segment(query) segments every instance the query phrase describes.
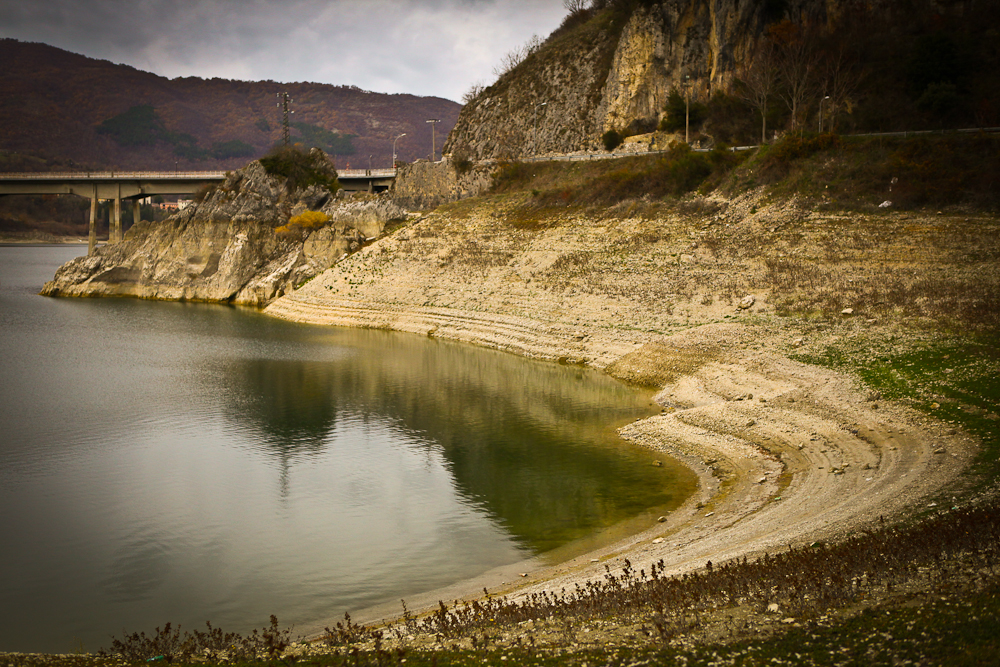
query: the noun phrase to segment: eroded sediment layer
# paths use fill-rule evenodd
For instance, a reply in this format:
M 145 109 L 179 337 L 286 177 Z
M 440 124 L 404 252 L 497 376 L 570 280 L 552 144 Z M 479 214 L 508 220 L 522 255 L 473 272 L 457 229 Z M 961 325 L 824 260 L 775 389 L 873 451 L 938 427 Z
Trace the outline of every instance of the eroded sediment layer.
M 845 535 L 881 518 L 890 520 L 955 481 L 975 451 L 971 440 L 898 405 L 875 404 L 853 380 L 835 372 L 790 360 L 786 355 L 798 345 L 823 346 L 835 333 L 803 342 L 796 322 L 774 317 L 767 291 L 748 299 L 722 291 L 732 283 L 727 263 L 688 257 L 700 220 L 572 219 L 532 227 L 512 225 L 487 208 L 469 215 L 455 209 L 427 217 L 345 259 L 301 289 L 276 301 L 265 312 L 286 319 L 320 324 L 395 329 L 484 345 L 538 358 L 586 363 L 624 379 L 659 386 L 664 413 L 620 429 L 624 438 L 686 461 L 701 477 L 700 488 L 686 504 L 661 523 L 606 548 L 552 567 L 537 560 L 407 602 L 413 607 L 480 591 L 484 584 L 519 595 L 601 577 L 609 560 L 627 557 L 639 566 L 663 559 L 668 574 L 686 571 L 740 556 Z M 351 615 L 363 621 L 390 615 L 397 609 L 382 607 Z M 705 293 L 682 294 L 694 274 Z

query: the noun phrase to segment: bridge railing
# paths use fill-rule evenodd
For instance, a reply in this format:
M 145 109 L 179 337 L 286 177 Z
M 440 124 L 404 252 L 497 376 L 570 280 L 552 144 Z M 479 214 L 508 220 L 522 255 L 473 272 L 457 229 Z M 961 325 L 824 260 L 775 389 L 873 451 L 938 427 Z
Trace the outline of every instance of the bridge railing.
M 392 178 L 396 177 L 397 169 L 373 169 L 369 170 L 363 169 L 337 169 L 338 178 Z
M 153 179 L 165 180 L 172 179 L 197 180 L 220 180 L 225 178 L 226 172 L 222 171 L 90 171 L 88 172 L 24 172 L 0 173 L 0 180 L 130 180 Z

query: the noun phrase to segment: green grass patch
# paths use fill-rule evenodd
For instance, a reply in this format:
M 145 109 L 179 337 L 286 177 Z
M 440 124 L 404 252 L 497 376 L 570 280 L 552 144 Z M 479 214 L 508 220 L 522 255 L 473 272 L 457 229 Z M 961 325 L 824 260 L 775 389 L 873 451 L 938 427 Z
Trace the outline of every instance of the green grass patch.
M 971 338 L 934 338 L 907 345 L 884 341 L 879 344 L 853 344 L 849 341 L 836 343 L 817 354 L 792 355 L 795 359 L 848 372 L 861 379 L 883 399 L 903 402 L 935 418 L 955 425 L 981 439 L 982 449 L 974 469 L 981 475 L 980 486 L 1000 479 L 1000 336 L 993 334 Z

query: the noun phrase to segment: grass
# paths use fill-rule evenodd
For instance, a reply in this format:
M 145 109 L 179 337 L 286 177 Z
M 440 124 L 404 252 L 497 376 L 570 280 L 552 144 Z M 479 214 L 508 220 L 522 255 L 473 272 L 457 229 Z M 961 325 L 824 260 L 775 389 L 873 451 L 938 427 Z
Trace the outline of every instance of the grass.
M 903 402 L 935 419 L 950 423 L 978 438 L 982 446 L 974 471 L 978 476 L 980 488 L 994 484 L 1000 479 L 1000 347 L 1000 336 L 994 333 L 974 336 L 957 336 L 936 334 L 878 341 L 865 338 L 849 338 L 835 343 L 816 353 L 792 355 L 796 359 L 848 372 L 860 378 L 872 389 L 875 399 Z
M 604 207 L 635 199 L 655 200 L 672 199 L 704 187 L 710 189 L 743 160 L 744 156 L 724 151 L 697 154 L 685 145 L 675 145 L 668 153 L 564 166 L 559 163 L 509 163 L 501 167 L 496 178 L 495 192 L 530 191 L 533 197 L 527 206 L 536 208 L 576 206 L 588 207 Z

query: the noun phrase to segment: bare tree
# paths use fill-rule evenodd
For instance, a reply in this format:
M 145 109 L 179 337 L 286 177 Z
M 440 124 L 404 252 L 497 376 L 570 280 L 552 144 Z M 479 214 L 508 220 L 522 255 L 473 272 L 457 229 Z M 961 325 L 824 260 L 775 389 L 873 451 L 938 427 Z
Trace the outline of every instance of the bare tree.
M 572 16 L 586 10 L 588 6 L 588 0 L 563 0 L 563 6 Z
M 738 71 L 736 78 L 735 94 L 760 113 L 762 121 L 762 143 L 766 143 L 766 118 L 770 101 L 778 84 L 778 70 L 774 45 L 770 40 L 762 39 L 758 43 L 751 56 Z
M 841 108 L 850 111 L 852 99 L 857 92 L 866 75 L 864 68 L 858 63 L 856 58 L 850 56 L 842 46 L 824 60 L 820 68 L 820 74 L 822 78 L 822 89 L 821 94 L 824 98 L 829 96 L 829 102 L 821 107 L 820 111 L 832 118 L 829 126 L 831 130 L 836 131 L 836 111 Z
M 482 82 L 478 81 L 473 83 L 469 90 L 463 94 L 462 101 L 464 105 L 466 105 L 478 98 L 485 89 L 485 85 Z
M 499 64 L 493 68 L 493 72 L 498 78 L 513 70 L 526 59 L 540 49 L 544 41 L 537 35 L 534 35 L 523 45 L 514 49 L 503 56 Z
M 786 104 L 791 114 L 791 130 L 799 129 L 802 116 L 816 92 L 819 64 L 818 52 L 814 47 L 815 35 L 790 21 L 783 21 L 769 29 L 768 36 L 775 44 L 778 57 L 776 62 L 780 83 L 778 87 L 778 94 Z

